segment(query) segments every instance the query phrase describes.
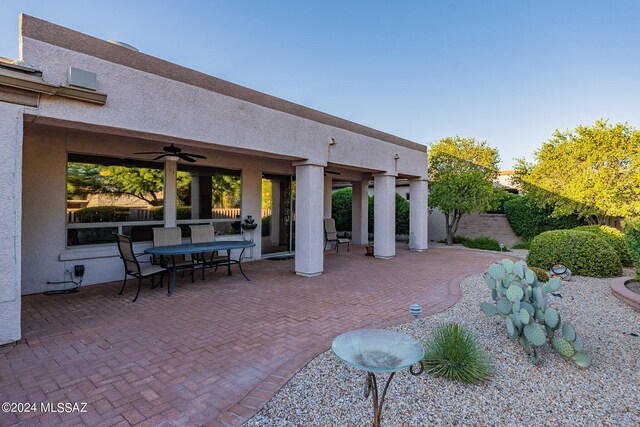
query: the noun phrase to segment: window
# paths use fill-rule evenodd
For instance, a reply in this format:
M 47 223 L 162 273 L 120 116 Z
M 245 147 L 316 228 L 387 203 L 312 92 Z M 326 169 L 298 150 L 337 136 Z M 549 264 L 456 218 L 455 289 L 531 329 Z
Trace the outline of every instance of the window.
M 153 237 L 152 229 L 163 225 L 164 164 L 160 163 L 127 159 L 121 159 L 70 153 L 68 157 L 67 170 L 67 247 L 110 243 L 114 241 L 112 233 L 121 233 L 131 236 L 133 241 L 151 241 Z M 213 223 L 218 235 L 240 233 L 240 172 L 179 164 L 177 176 L 177 221 L 183 232 L 183 237 L 189 237 L 189 225 Z

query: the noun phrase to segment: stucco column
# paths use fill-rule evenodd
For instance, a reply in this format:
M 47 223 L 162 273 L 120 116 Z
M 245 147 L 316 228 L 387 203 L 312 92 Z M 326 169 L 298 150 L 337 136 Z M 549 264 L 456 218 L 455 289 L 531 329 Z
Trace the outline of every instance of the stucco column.
M 190 183 L 190 188 L 191 196 L 190 194 L 191 210 L 191 219 L 200 219 L 200 184 L 199 175 L 196 173 L 190 173 L 191 180 Z
M 409 242 L 413 245 L 412 250 L 417 251 L 423 251 L 428 249 L 428 185 L 426 179 L 416 179 L 410 181 L 410 236 L 416 240 Z
M 397 174 L 392 172 L 387 172 L 374 175 L 374 255 L 376 258 L 387 259 L 396 256 L 395 247 L 395 181 Z
M 23 111 L 24 107 L 0 102 L 0 154 L 0 171 L 0 207 L 0 269 L 2 273 L 0 277 L 0 345 L 19 340 L 21 336 L 20 320 L 21 312 L 21 244 L 22 198 L 22 156 L 23 134 Z M 43 216 L 52 213 L 42 212 Z
M 324 238 L 323 233 L 324 191 L 319 191 L 323 188 L 324 182 L 323 172 L 325 164 L 318 162 L 307 161 L 292 164 L 296 167 L 296 197 L 295 206 L 296 210 L 295 237 L 296 241 L 295 268 L 296 274 L 309 277 L 319 275 L 323 272 L 323 254 Z
M 254 166 L 243 168 L 241 182 L 241 203 L 242 221 L 250 214 L 258 225 L 257 228 L 251 231 L 245 231 L 245 241 L 252 237 L 256 245 L 252 250 L 252 256 L 256 259 L 260 259 L 261 255 L 261 230 L 262 226 L 261 215 L 262 193 L 262 172 L 260 168 Z M 250 255 L 248 249 L 245 254 L 248 258 Z
M 177 213 L 177 160 L 174 160 L 167 157 L 165 162 L 164 177 L 164 195 L 163 199 L 164 211 L 164 227 L 176 227 Z
M 332 177 L 329 175 L 324 176 L 324 177 L 324 204 L 323 202 L 324 210 L 324 218 L 332 218 Z
M 352 243 L 357 244 L 366 244 L 368 240 L 368 180 L 352 182 Z

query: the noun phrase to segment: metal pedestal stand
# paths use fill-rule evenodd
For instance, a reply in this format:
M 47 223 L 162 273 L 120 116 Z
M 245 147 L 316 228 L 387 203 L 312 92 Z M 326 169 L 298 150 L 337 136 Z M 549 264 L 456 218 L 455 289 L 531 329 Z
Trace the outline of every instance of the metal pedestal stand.
M 243 227 L 243 240 L 248 241 L 254 243 L 254 237 L 253 239 L 254 229 L 248 229 Z M 254 247 L 251 247 L 249 251 L 249 256 L 244 257 L 243 259 L 247 259 L 250 260 L 255 261 L 254 252 Z

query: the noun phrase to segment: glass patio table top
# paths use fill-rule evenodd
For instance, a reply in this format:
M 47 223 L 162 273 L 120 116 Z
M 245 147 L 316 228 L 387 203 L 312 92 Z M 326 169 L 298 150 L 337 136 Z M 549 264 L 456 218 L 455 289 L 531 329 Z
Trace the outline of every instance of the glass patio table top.
M 227 241 L 220 241 L 196 243 L 189 243 L 174 245 L 158 246 L 145 249 L 145 253 L 156 255 L 178 255 L 211 252 L 219 250 L 244 249 L 254 247 L 255 243 L 249 241 L 239 240 L 229 240 Z
M 346 332 L 335 338 L 332 344 L 332 351 L 337 357 L 346 363 L 359 369 L 369 372 L 393 372 L 410 367 L 420 362 L 424 356 L 424 347 L 417 341 L 404 333 L 378 329 L 359 329 Z

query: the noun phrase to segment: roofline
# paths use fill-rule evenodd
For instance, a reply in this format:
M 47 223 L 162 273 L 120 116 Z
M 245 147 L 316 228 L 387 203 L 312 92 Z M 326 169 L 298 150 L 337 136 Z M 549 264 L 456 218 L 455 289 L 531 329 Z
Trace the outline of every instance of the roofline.
M 24 14 L 20 14 L 20 36 L 26 37 L 98 58 L 134 69 L 202 88 L 213 92 L 317 122 L 422 152 L 426 152 L 426 146 L 319 111 L 226 81 L 143 53 L 134 51 L 82 33 Z

